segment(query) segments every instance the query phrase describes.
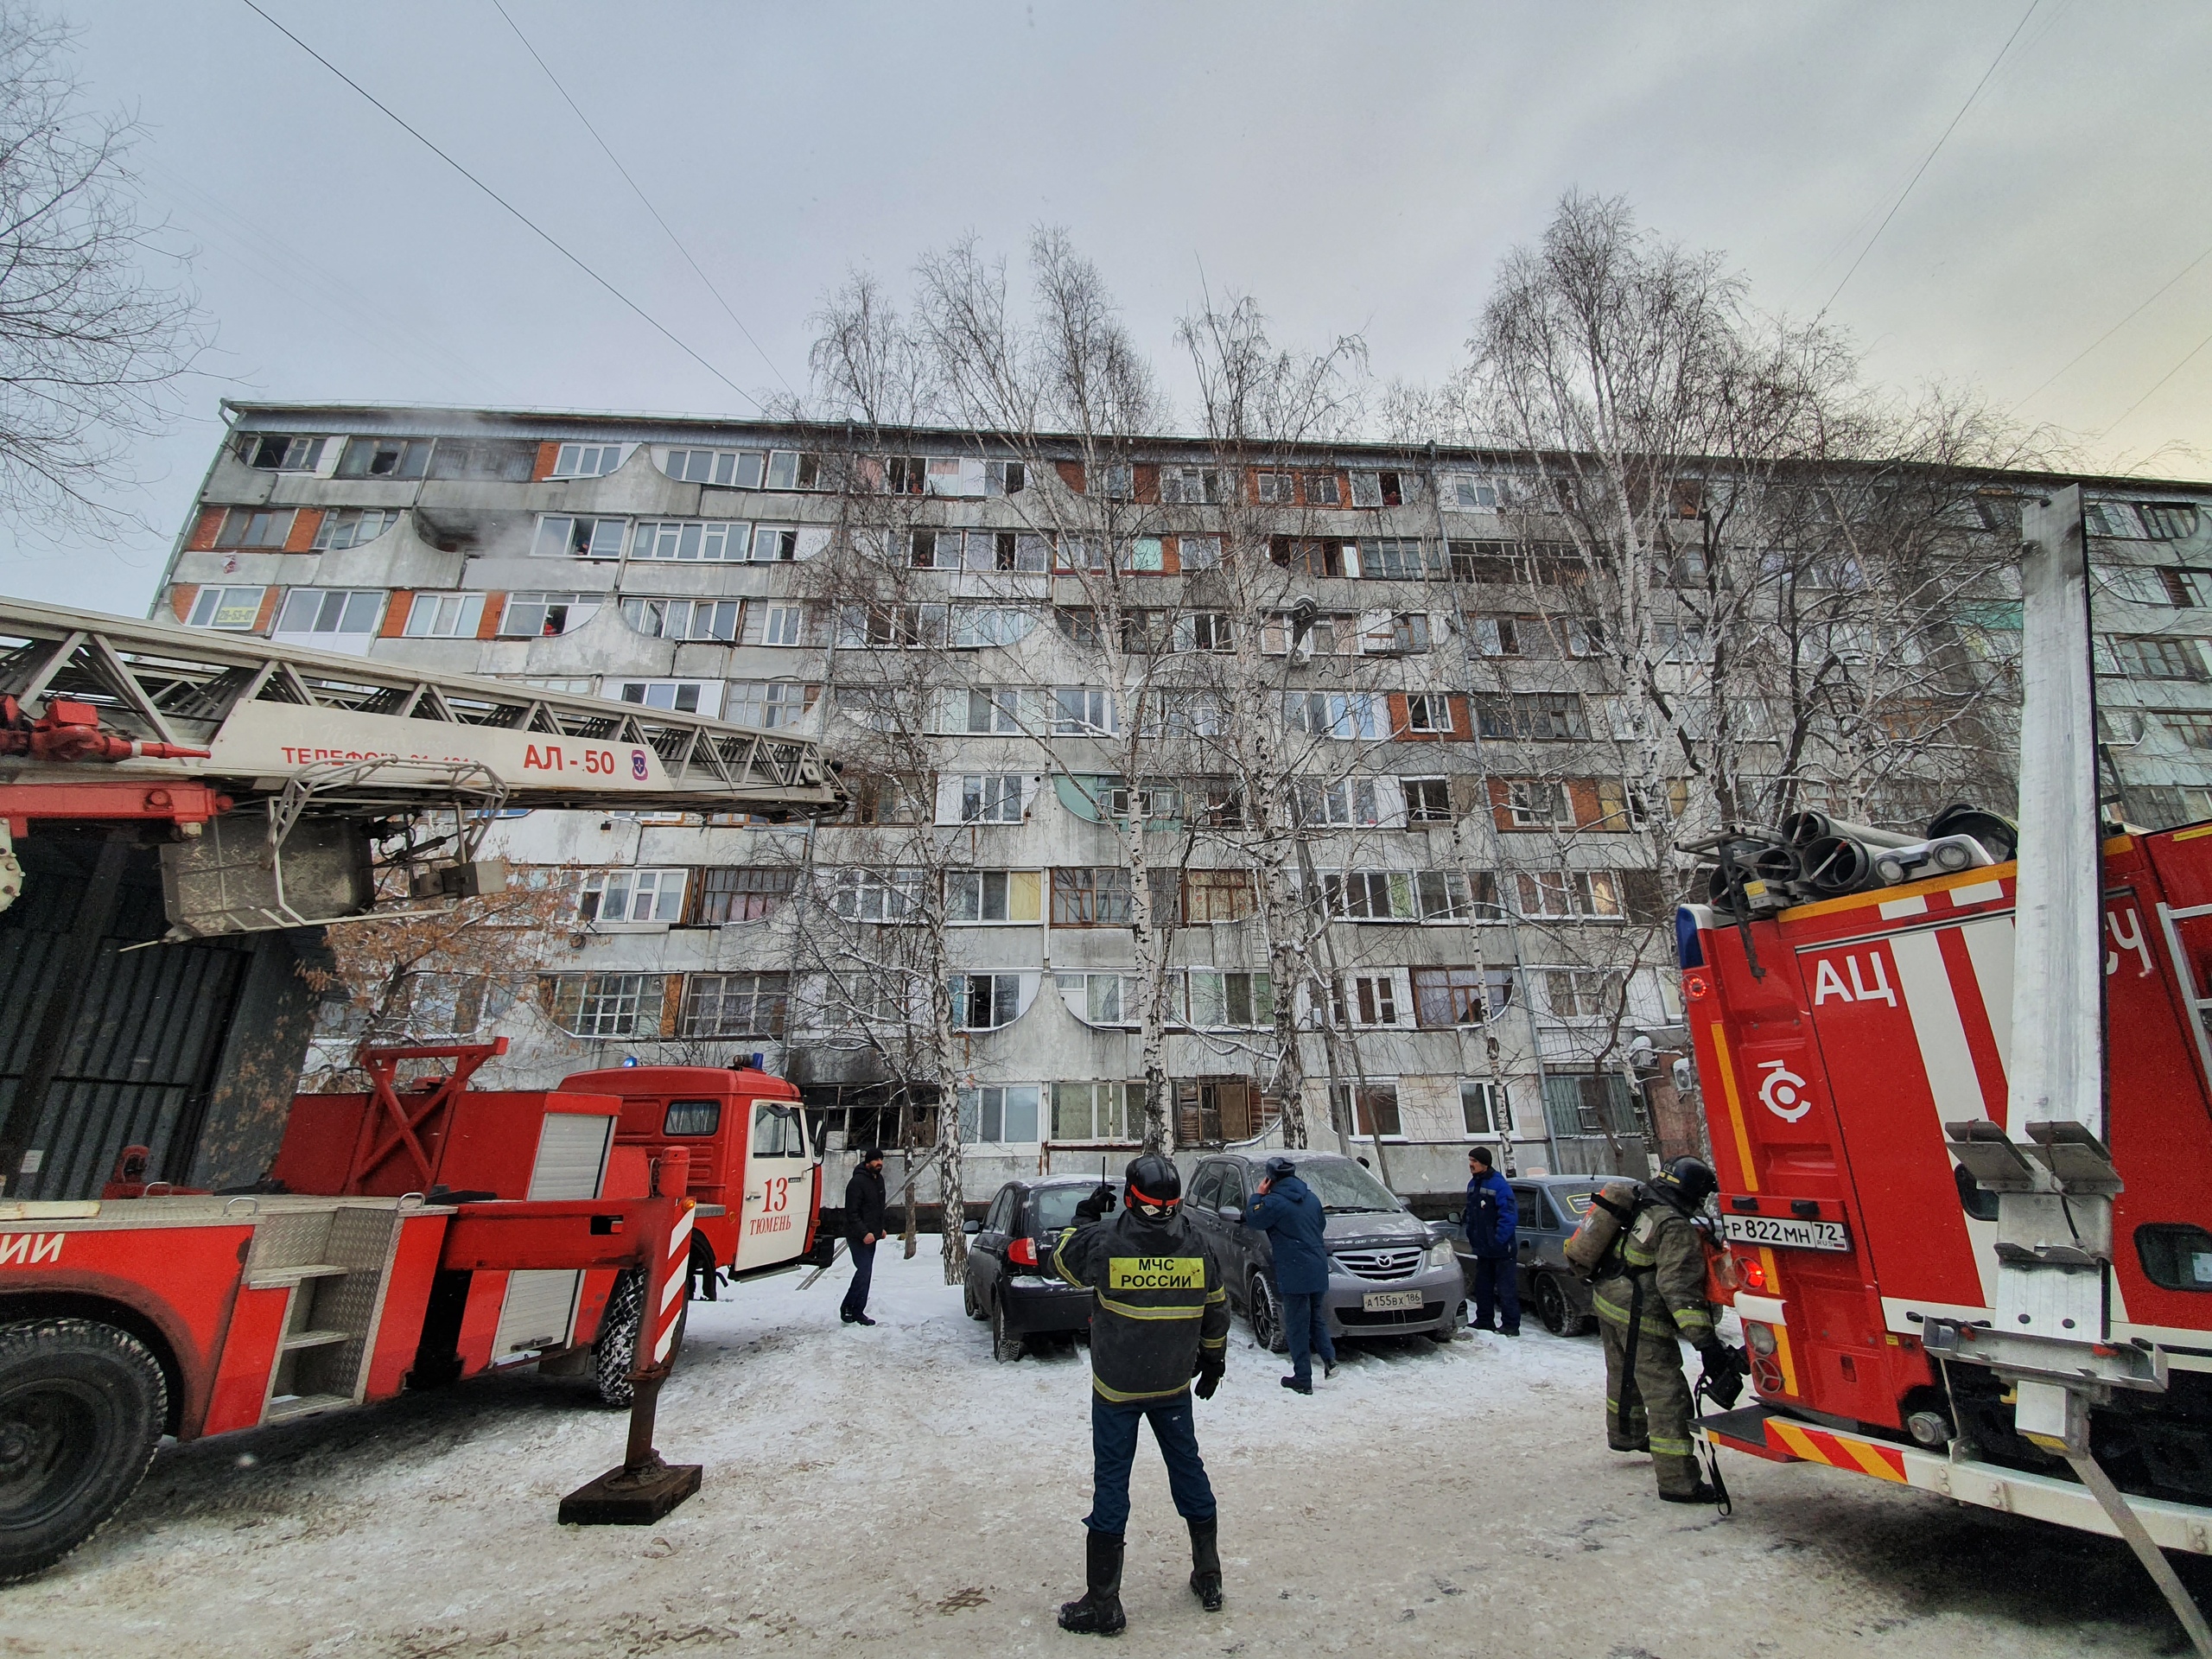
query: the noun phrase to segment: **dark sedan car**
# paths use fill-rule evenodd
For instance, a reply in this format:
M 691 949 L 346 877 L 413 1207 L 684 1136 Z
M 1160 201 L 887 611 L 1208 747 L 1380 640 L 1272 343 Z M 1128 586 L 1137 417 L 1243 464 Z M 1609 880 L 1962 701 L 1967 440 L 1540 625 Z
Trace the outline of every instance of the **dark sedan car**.
M 982 1221 L 966 1224 L 970 1236 L 963 1300 L 969 1318 L 990 1322 L 995 1358 L 1003 1363 L 1021 1358 L 1030 1337 L 1077 1333 L 1088 1328 L 1091 1293 L 1061 1281 L 1051 1266 L 1051 1253 L 1061 1233 L 1074 1223 L 1075 1206 L 1101 1183 L 1094 1175 L 1038 1178 L 1008 1182 L 998 1192 Z M 1109 1179 L 1118 1201 L 1122 1182 Z
M 1446 1341 L 1464 1319 L 1465 1288 L 1449 1238 L 1417 1218 L 1370 1173 L 1351 1158 L 1328 1153 L 1225 1153 L 1200 1161 L 1185 1183 L 1185 1212 L 1206 1237 L 1221 1262 L 1232 1304 L 1247 1313 L 1255 1340 L 1278 1353 L 1286 1347 L 1268 1234 L 1244 1224 L 1245 1204 L 1256 1189 L 1268 1157 L 1288 1156 L 1324 1205 L 1331 1277 L 1323 1304 L 1332 1336 L 1365 1337 L 1424 1334 Z

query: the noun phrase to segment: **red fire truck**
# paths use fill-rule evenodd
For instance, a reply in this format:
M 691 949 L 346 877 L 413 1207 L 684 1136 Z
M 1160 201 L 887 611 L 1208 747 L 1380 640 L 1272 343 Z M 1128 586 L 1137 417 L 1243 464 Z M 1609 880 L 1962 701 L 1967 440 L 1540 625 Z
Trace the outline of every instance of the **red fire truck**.
M 2019 850 L 1895 836 L 1853 852 L 1866 889 L 1816 899 L 1833 846 L 1796 863 L 1783 836 L 1745 853 L 1745 877 L 1715 879 L 1716 907 L 1686 907 L 1681 929 L 1683 993 L 1714 1156 L 1733 1306 L 1744 1325 L 1757 1403 L 1701 1421 L 1707 1443 L 1769 1459 L 1813 1463 L 2127 1540 L 2201 1645 L 2205 1626 L 2159 1551 L 2212 1554 L 2212 824 L 2101 836 L 2086 760 L 2092 747 L 2078 496 L 2029 512 L 2028 648 Z
M 261 1055 L 269 1094 L 284 1127 L 266 1173 L 246 1190 L 200 1193 L 155 1179 L 147 1146 L 122 1147 L 105 1186 L 55 1192 L 41 1141 L 86 1144 L 67 1090 L 18 1086 L 0 1141 L 0 1582 L 41 1572 L 88 1537 L 134 1491 L 163 1433 L 184 1440 L 285 1422 L 512 1365 L 597 1376 L 602 1393 L 632 1405 L 625 1462 L 563 1501 L 563 1521 L 654 1520 L 697 1487 L 696 1466 L 665 1465 L 652 1446 L 654 1400 L 679 1344 L 690 1281 L 791 1263 L 811 1248 L 820 1199 L 817 1165 L 791 1085 L 750 1069 L 631 1067 L 585 1073 L 551 1090 L 471 1090 L 469 1076 L 506 1045 L 493 1044 L 364 1049 L 367 1091 L 300 1096 L 283 1105 L 303 1052 Z M 22 883 L 10 848 L 29 835 L 87 837 L 158 866 L 171 940 L 291 928 L 454 903 L 503 882 L 504 866 L 478 855 L 487 824 L 511 807 L 741 810 L 780 817 L 835 810 L 843 798 L 813 744 L 719 723 L 166 626 L 0 602 L 0 909 Z

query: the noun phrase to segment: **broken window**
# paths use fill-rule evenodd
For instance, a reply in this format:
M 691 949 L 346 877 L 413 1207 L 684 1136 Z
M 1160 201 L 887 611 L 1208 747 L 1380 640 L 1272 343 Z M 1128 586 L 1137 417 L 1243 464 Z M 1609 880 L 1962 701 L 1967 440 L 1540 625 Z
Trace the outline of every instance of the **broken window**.
M 702 870 L 696 922 L 702 925 L 726 925 L 765 919 L 796 885 L 798 872 L 791 868 L 717 867 Z
M 348 439 L 336 470 L 340 478 L 384 478 L 414 480 L 425 476 L 433 444 L 429 439 L 354 437 Z
M 1407 729 L 1410 734 L 1450 734 L 1453 729 L 1448 696 L 1439 693 L 1416 693 L 1407 696 Z
M 227 631 L 251 631 L 256 625 L 267 588 L 261 587 L 232 587 L 207 586 L 198 589 L 188 620 L 191 626 Z
M 1402 780 L 1409 825 L 1452 822 L 1453 817 L 1449 797 L 1448 779 L 1439 778 L 1408 778 Z
M 1274 563 L 1297 574 L 1319 578 L 1335 578 L 1344 575 L 1343 543 L 1336 540 L 1300 540 L 1279 536 L 1271 541 L 1271 557 Z
M 1562 783 L 1549 780 L 1515 779 L 1506 782 L 1507 804 L 1513 828 L 1573 828 L 1575 821 L 1567 790 Z
M 397 510 L 351 509 L 325 512 L 313 544 L 315 551 L 341 551 L 370 542 L 397 524 L 401 516 Z
M 618 443 L 595 444 L 563 443 L 557 448 L 554 467 L 549 476 L 555 479 L 593 478 L 612 474 L 618 468 L 623 457 L 624 446 Z
M 1370 614 L 1361 633 L 1361 649 L 1368 655 L 1405 655 L 1427 652 L 1431 645 L 1430 618 L 1426 613 Z
M 327 440 L 324 438 L 250 432 L 240 435 L 237 443 L 237 456 L 248 466 L 261 470 L 290 472 L 314 472 L 320 463 Z
M 973 973 L 950 976 L 948 982 L 955 1023 L 961 1028 L 974 1030 L 994 1029 L 1012 1023 L 1024 1010 L 1025 975 L 1018 974 Z M 1032 1125 L 1029 1139 L 1034 1139 L 1034 1090 L 1030 1090 Z
M 539 445 L 535 441 L 479 439 L 470 440 L 448 437 L 435 441 L 427 475 L 432 480 L 528 482 L 532 479 Z

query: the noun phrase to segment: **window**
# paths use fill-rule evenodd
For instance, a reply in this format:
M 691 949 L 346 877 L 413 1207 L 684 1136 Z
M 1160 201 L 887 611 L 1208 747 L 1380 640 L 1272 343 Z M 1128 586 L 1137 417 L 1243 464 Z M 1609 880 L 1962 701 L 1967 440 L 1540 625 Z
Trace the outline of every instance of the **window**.
M 1022 778 L 1017 774 L 963 775 L 959 780 L 959 823 L 1019 823 L 1022 821 Z
M 920 912 L 925 872 L 918 868 L 875 869 L 842 868 L 832 872 L 830 906 L 834 914 L 848 921 L 896 923 L 912 919 Z
M 501 636 L 558 636 L 580 626 L 595 613 L 601 595 L 572 593 L 516 592 L 509 594 L 499 629 Z
M 1407 731 L 1416 734 L 1450 734 L 1454 728 L 1448 699 L 1443 693 L 1416 694 L 1407 696 Z
M 2162 568 L 2154 573 L 2164 587 L 2166 601 L 2177 607 L 2212 607 L 2212 570 L 2177 568 Z
M 229 631 L 250 631 L 255 626 L 267 588 L 261 587 L 202 587 L 196 593 L 188 620 L 191 626 Z
M 1027 609 L 1011 606 L 962 604 L 950 607 L 950 628 L 949 642 L 954 648 L 978 648 L 1014 645 L 1026 638 L 1036 620 Z
M 1091 469 L 1092 492 L 1106 499 L 1128 500 L 1134 496 L 1133 468 L 1129 463 L 1103 463 Z
M 1178 537 L 1180 568 L 1185 573 L 1219 568 L 1222 561 L 1222 539 L 1213 536 L 1182 536 Z
M 943 643 L 945 638 L 948 607 L 943 604 L 909 604 L 865 607 L 848 607 L 840 611 L 838 644 L 874 648 L 916 649 Z
M 2212 1235 L 2202 1227 L 2187 1224 L 2150 1224 L 2134 1229 L 2133 1241 L 2146 1278 L 2163 1289 L 2184 1291 L 2212 1291 Z
M 949 733 L 975 734 L 1018 734 L 1025 728 L 1021 716 L 1022 690 L 1014 687 L 983 685 L 941 693 L 940 728 Z
M 627 522 L 620 518 L 549 515 L 540 518 L 532 550 L 536 556 L 566 556 L 612 559 L 620 557 Z
M 696 921 L 702 925 L 726 925 L 763 920 L 796 885 L 797 871 L 787 868 L 715 867 L 702 870 Z
M 1654 640 L 1661 649 L 1662 661 L 1672 663 L 1702 663 L 1707 657 L 1705 632 L 1701 624 L 1692 622 L 1658 621 L 1654 624 Z
M 1055 1141 L 1123 1141 L 1133 1139 L 1142 1117 L 1145 1087 L 1142 1083 L 1078 1081 L 1051 1084 L 1051 1135 Z
M 485 596 L 481 594 L 449 594 L 418 593 L 413 598 L 404 631 L 408 638 L 474 638 L 480 631 Z
M 1334 540 L 1293 540 L 1285 537 L 1277 537 L 1271 544 L 1272 562 L 1299 575 L 1329 579 L 1344 575 L 1343 543 Z
M 963 1140 L 995 1143 L 1031 1143 L 1038 1141 L 1040 1085 L 989 1085 L 958 1090 Z
M 1484 738 L 1534 741 L 1586 741 L 1590 734 L 1581 699 L 1573 693 L 1517 693 L 1499 695 L 1478 695 L 1471 699 L 1479 734 Z
M 603 1038 L 659 1037 L 662 1024 L 665 977 L 660 975 L 608 973 L 549 975 L 542 981 L 551 1019 L 558 1027 L 576 1036 Z
M 995 1029 L 1011 1023 L 1023 1010 L 1023 976 L 1020 974 L 972 973 L 950 976 L 948 982 L 954 1023 L 962 1029 L 980 1030 Z
M 1311 826 L 1372 827 L 1380 823 L 1376 784 L 1372 779 L 1347 779 L 1331 781 L 1310 778 L 1293 779 L 1292 803 L 1294 817 L 1300 824 Z
M 1336 506 L 1340 501 L 1339 480 L 1335 474 L 1309 474 L 1304 476 L 1306 501 L 1311 506 Z
M 661 1134 L 670 1137 L 690 1137 L 711 1135 L 716 1132 L 720 1125 L 721 1103 L 715 1100 L 677 1100 L 670 1102 L 664 1116 Z
M 680 481 L 701 483 L 725 488 L 755 489 L 760 487 L 766 458 L 765 452 L 748 450 L 736 451 L 690 448 L 670 450 L 664 469 L 668 476 Z
M 814 490 L 822 486 L 820 458 L 817 454 L 786 451 L 772 451 L 769 454 L 766 475 L 766 487 L 770 491 Z
M 1332 1117 L 1339 1131 L 1362 1138 L 1402 1138 L 1397 1086 L 1394 1081 L 1357 1084 L 1337 1084 L 1331 1086 Z
M 766 973 L 693 974 L 687 979 L 679 1031 L 686 1038 L 780 1037 L 785 1029 L 789 996 L 789 974 Z
M 1418 497 L 1418 480 L 1415 474 L 1402 470 L 1351 473 L 1351 504 L 1354 507 L 1395 507 Z
M 1545 1007 L 1553 1019 L 1581 1020 L 1610 1018 L 1622 1010 L 1624 980 L 1616 970 L 1553 969 L 1531 971 L 1541 989 Z
M 2187 540 L 2196 534 L 2199 521 L 2199 509 L 2194 505 L 2185 504 L 2139 504 L 2138 512 L 2147 534 L 2153 539 Z
M 1171 632 L 1171 648 L 1177 652 L 1225 652 L 1233 649 L 1230 617 L 1224 613 L 1183 613 L 1175 618 Z
M 712 681 L 629 680 L 608 682 L 607 689 L 619 701 L 664 711 L 702 715 L 713 719 L 720 714 L 720 683 Z
M 798 558 L 802 534 L 800 527 L 760 524 L 753 527 L 750 558 L 751 563 L 789 563 Z M 808 543 L 810 551 L 826 542 L 827 531 L 814 531 Z
M 2161 711 L 2157 717 L 2174 735 L 2189 747 L 2201 750 L 2212 750 L 2212 714 L 2185 714 Z
M 289 593 L 271 635 L 289 635 L 315 640 L 346 636 L 372 637 L 378 625 L 386 595 L 383 590 L 348 590 L 294 588 Z
M 1611 871 L 1523 871 L 1516 875 L 1522 915 L 1537 918 L 1619 920 L 1622 913 L 1618 882 Z
M 264 510 L 233 507 L 226 513 L 215 542 L 218 548 L 282 550 L 289 537 L 296 515 L 291 509 Z
M 534 441 L 480 439 L 473 441 L 448 437 L 437 440 L 432 453 L 428 476 L 434 480 L 529 482 L 533 476 L 539 447 Z
M 1545 780 L 1516 779 L 1506 782 L 1507 804 L 1513 828 L 1573 828 L 1575 820 L 1568 791 L 1563 783 Z
M 1452 967 L 1413 968 L 1412 972 L 1416 1023 L 1426 1029 L 1483 1025 L 1510 1004 L 1510 970 L 1502 968 Z
M 1180 920 L 1195 925 L 1247 920 L 1255 913 L 1256 901 L 1252 871 L 1216 868 L 1184 870 L 1180 876 Z
M 1406 799 L 1408 825 L 1451 823 L 1453 816 L 1449 798 L 1448 780 L 1442 778 L 1407 778 L 1402 783 Z
M 911 531 L 908 563 L 912 568 L 957 569 L 962 563 L 963 536 L 960 531 L 920 529 Z
M 1164 505 L 1217 505 L 1221 499 L 1220 474 L 1217 469 L 1194 467 L 1163 467 L 1160 473 L 1160 499 Z
M 1132 918 L 1133 891 L 1128 868 L 1118 867 L 1056 868 L 1052 872 L 1052 920 L 1054 925 L 1128 925 Z
M 1633 1135 L 1642 1132 L 1625 1080 L 1614 1072 L 1578 1074 L 1554 1074 L 1544 1078 L 1546 1116 L 1551 1134 L 1563 1137 Z
M 945 875 L 946 918 L 950 923 L 1035 923 L 1040 918 L 1039 874 L 1035 871 L 954 871 Z
M 1256 499 L 1262 505 L 1293 505 L 1296 501 L 1295 475 L 1288 473 L 1262 471 L 1255 474 Z
M 1026 488 L 1026 464 L 1020 461 L 992 461 L 986 464 L 986 488 L 988 493 L 996 496 L 1009 496 L 1020 493 Z
M 680 919 L 687 872 L 680 868 L 663 869 L 618 869 L 592 872 L 585 876 L 576 913 L 580 922 L 604 926 L 675 923 Z
M 1509 616 L 1479 616 L 1468 619 L 1467 637 L 1474 654 L 1490 658 L 1521 655 L 1515 618 Z
M 865 775 L 855 779 L 849 772 L 848 781 L 853 793 L 852 823 L 880 825 L 918 824 L 931 821 L 933 793 L 927 776 Z
M 1377 922 L 1415 920 L 1413 874 L 1409 873 L 1370 870 L 1322 874 L 1320 879 L 1322 897 L 1329 915 L 1348 920 Z
M 335 474 L 341 478 L 385 478 L 414 480 L 424 477 L 432 448 L 431 440 L 357 437 L 347 440 Z
M 616 443 L 599 444 L 565 443 L 559 446 L 550 477 L 557 479 L 590 478 L 607 475 L 615 471 L 621 462 L 623 446 Z
M 1446 508 L 1464 511 L 1496 512 L 1499 505 L 1498 490 L 1493 480 L 1478 475 L 1463 473 L 1446 474 L 1441 481 L 1441 491 Z
M 1130 538 L 1124 550 L 1124 569 L 1140 573 L 1162 573 L 1165 568 L 1165 543 L 1161 537 L 1140 536 Z
M 1185 801 L 1179 786 L 1157 779 L 1143 780 L 1134 791 L 1120 779 L 1100 779 L 1104 786 L 1099 798 L 1105 817 L 1124 821 L 1133 814 L 1150 821 L 1174 821 L 1182 818 Z
M 1372 655 L 1402 655 L 1426 652 L 1431 646 L 1430 619 L 1426 613 L 1373 614 L 1363 620 L 1360 637 L 1361 652 Z
M 1395 1026 L 1399 1020 L 1395 976 L 1388 973 L 1375 975 L 1352 975 L 1332 982 L 1332 1015 L 1337 1025 Z
M 748 608 L 746 643 L 783 647 L 798 647 L 804 643 L 806 611 L 803 603 L 755 603 Z
M 2107 636 L 2112 656 L 2119 672 L 2133 678 L 2170 680 L 2203 680 L 2206 677 L 2204 656 L 2198 640 L 2180 638 Z
M 261 470 L 289 472 L 312 472 L 317 469 L 327 442 L 325 438 L 274 434 L 245 433 L 237 440 L 237 456 L 248 466 Z
M 1376 694 L 1296 691 L 1284 694 L 1285 719 L 1292 730 L 1341 740 L 1376 740 L 1384 735 L 1384 701 Z
M 1240 786 L 1231 780 L 1206 779 L 1198 780 L 1193 790 L 1193 798 L 1204 824 L 1210 828 L 1242 828 L 1244 823 Z
M 785 728 L 799 724 L 816 705 L 820 686 L 796 682 L 731 682 L 721 717 L 734 723 L 766 729 Z
M 1426 923 L 1466 922 L 1476 918 L 1477 901 L 1471 884 L 1464 872 L 1433 870 L 1416 874 L 1416 901 L 1421 920 Z
M 1512 1124 L 1506 1086 L 1502 1083 L 1485 1080 L 1462 1080 L 1459 1086 L 1464 1131 L 1469 1136 L 1502 1135 L 1511 1133 Z M 1524 1213 L 1526 1224 L 1537 1224 Z
M 743 601 L 738 600 L 626 599 L 621 601 L 622 616 L 632 629 L 648 637 L 677 639 L 717 639 L 728 643 L 737 642 Z
M 1056 973 L 1055 987 L 1071 1014 L 1089 1024 L 1106 1026 L 1134 1025 L 1139 1021 L 1138 1002 L 1140 982 L 1136 976 L 1109 973 Z
M 1263 1028 L 1274 1024 L 1274 1010 L 1271 977 L 1268 973 L 1231 972 L 1192 968 L 1185 973 L 1187 1021 L 1195 1029 L 1242 1029 Z
M 1385 538 L 1363 540 L 1358 543 L 1361 575 L 1364 578 L 1391 579 L 1421 579 L 1426 572 L 1422 541 L 1418 538 Z M 1440 564 L 1435 574 L 1441 574 Z
M 372 540 L 397 524 L 401 514 L 397 511 L 372 509 L 351 509 L 325 512 L 313 544 L 315 551 L 343 551 Z
M 1110 735 L 1118 731 L 1117 715 L 1109 692 L 1103 688 L 1056 687 L 1053 692 L 1053 735 L 1058 736 Z
M 745 562 L 749 556 L 753 525 L 744 521 L 639 521 L 632 532 L 630 549 L 632 558 L 683 562 Z

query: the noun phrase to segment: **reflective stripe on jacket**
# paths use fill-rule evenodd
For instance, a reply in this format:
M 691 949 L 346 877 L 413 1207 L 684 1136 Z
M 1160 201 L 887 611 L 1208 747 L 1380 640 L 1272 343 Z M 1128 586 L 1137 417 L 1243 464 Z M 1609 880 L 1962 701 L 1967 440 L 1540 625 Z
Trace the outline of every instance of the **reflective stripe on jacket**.
M 1629 1324 L 1636 1277 L 1644 1278 L 1641 1327 L 1645 1333 L 1663 1338 L 1679 1336 L 1694 1344 L 1713 1334 L 1713 1317 L 1705 1299 L 1706 1268 L 1703 1240 L 1693 1220 L 1662 1199 L 1644 1203 L 1617 1245 L 1617 1257 L 1624 1270 L 1610 1274 L 1593 1285 L 1593 1306 L 1599 1318 L 1624 1329 Z
M 1093 1291 L 1090 1349 L 1095 1390 L 1103 1398 L 1115 1402 L 1167 1399 L 1188 1389 L 1201 1351 L 1224 1357 L 1230 1317 L 1219 1267 L 1204 1240 L 1179 1213 L 1164 1224 L 1154 1224 L 1126 1207 L 1111 1218 L 1065 1231 L 1053 1251 L 1053 1268 L 1065 1281 Z

